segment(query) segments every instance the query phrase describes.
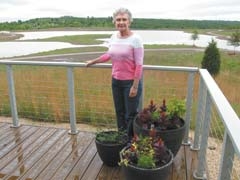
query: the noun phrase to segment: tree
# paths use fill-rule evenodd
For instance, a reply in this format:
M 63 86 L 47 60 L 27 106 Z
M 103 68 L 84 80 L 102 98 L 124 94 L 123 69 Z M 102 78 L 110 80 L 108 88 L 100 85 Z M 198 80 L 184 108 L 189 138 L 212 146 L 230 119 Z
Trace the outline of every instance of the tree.
M 236 47 L 240 46 L 240 33 L 237 29 L 231 36 L 229 40 L 229 43 L 234 46 L 234 54 L 235 56 L 235 51 Z
M 201 63 L 203 68 L 207 69 L 211 75 L 215 76 L 219 73 L 220 69 L 220 65 L 221 63 L 219 49 L 217 48 L 217 44 L 212 38 L 212 40 L 206 48 L 205 50 L 203 59 Z
M 193 48 L 195 46 L 195 42 L 198 38 L 199 40 L 198 31 L 196 30 L 195 29 L 192 33 L 191 38 L 193 41 Z

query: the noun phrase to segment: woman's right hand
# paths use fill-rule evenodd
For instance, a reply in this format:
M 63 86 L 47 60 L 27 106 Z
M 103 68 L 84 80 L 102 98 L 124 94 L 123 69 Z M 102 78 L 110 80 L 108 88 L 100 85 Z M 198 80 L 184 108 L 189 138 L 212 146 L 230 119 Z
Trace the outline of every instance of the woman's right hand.
M 86 67 L 88 67 L 94 64 L 94 61 L 93 60 L 89 60 L 84 63 L 86 63 Z

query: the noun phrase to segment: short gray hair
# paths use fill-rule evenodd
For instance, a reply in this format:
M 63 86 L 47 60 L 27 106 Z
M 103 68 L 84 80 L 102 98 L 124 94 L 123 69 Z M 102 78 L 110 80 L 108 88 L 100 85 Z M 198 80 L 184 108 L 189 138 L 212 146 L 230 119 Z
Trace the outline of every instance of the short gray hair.
M 124 8 L 120 8 L 116 10 L 115 11 L 113 14 L 113 24 L 116 20 L 116 16 L 119 14 L 127 14 L 129 18 L 129 21 L 132 22 L 133 21 L 132 16 L 132 14 L 128 9 Z

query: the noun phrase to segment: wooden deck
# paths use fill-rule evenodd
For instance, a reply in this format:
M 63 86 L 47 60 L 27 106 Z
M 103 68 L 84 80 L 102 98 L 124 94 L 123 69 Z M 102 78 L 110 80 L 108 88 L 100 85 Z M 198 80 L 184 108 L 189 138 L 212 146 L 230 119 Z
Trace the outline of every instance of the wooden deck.
M 76 135 L 69 135 L 67 129 L 62 129 L 36 126 L 22 125 L 18 128 L 11 128 L 9 123 L 0 123 L 0 180 L 7 180 L 24 179 L 29 180 L 33 179 L 40 180 L 46 180 L 50 179 L 59 180 L 65 179 L 70 180 L 124 180 L 120 167 L 116 167 L 114 168 L 105 166 L 97 154 L 94 139 L 95 135 L 90 132 L 80 132 Z M 169 178 L 169 180 L 192 180 L 193 169 L 196 163 L 197 152 L 190 151 L 189 146 L 182 146 L 180 150 L 175 158 Z

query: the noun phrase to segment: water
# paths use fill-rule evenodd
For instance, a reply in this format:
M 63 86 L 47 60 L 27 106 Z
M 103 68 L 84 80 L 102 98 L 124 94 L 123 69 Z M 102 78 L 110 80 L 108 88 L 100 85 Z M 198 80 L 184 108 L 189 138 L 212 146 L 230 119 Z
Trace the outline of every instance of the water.
M 11 57 L 31 54 L 40 52 L 53 50 L 57 49 L 77 47 L 88 47 L 91 45 L 73 45 L 69 43 L 57 42 L 25 42 L 20 40 L 42 39 L 56 36 L 73 35 L 96 34 L 111 34 L 115 31 L 39 31 L 37 32 L 17 32 L 24 35 L 24 37 L 20 38 L 19 41 L 4 42 L 0 42 L 0 58 L 7 57 Z M 169 31 L 157 30 L 159 31 L 151 30 L 139 30 L 134 32 L 138 33 L 142 38 L 144 44 L 169 44 L 173 45 L 175 44 L 192 45 L 194 40 L 191 40 L 191 33 L 186 33 L 182 31 Z M 199 39 L 194 42 L 196 46 L 201 47 L 206 47 L 213 38 L 217 43 L 217 47 L 221 49 L 234 50 L 234 47 L 229 45 L 226 40 L 217 39 L 215 36 L 205 35 L 199 35 Z M 240 52 L 240 47 L 237 47 L 236 50 Z M 104 41 L 102 45 L 104 47 Z
M 193 41 L 191 38 L 192 33 L 186 33 L 182 31 L 138 31 L 138 32 L 143 38 L 144 44 L 169 44 L 173 45 L 178 44 L 189 45 L 193 45 Z M 217 37 L 208 35 L 199 35 L 199 39 L 194 42 L 195 45 L 199 47 L 206 47 L 211 40 L 214 39 L 217 43 L 218 48 L 222 49 L 233 50 L 233 47 L 228 45 L 226 40 L 217 39 Z

